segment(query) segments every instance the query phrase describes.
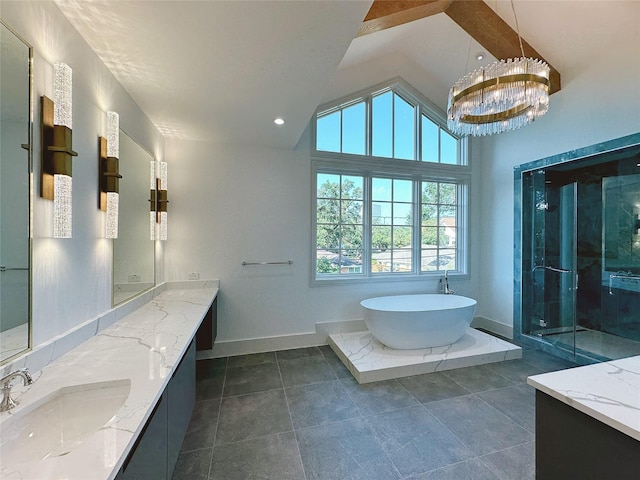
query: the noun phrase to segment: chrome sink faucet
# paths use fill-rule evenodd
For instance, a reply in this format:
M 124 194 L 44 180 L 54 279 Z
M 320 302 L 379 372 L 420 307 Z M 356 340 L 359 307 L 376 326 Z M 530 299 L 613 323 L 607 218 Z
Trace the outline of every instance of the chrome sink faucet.
M 455 294 L 455 291 L 449 287 L 448 278 L 448 270 L 445 270 L 444 283 L 444 294 Z
M 12 399 L 10 395 L 12 386 L 11 382 L 18 377 L 22 378 L 24 386 L 29 385 L 33 383 L 33 380 L 27 368 L 25 368 L 10 373 L 1 379 L 0 378 L 0 383 L 2 390 L 3 397 L 0 403 L 0 412 L 7 411 L 18 405 L 16 401 Z

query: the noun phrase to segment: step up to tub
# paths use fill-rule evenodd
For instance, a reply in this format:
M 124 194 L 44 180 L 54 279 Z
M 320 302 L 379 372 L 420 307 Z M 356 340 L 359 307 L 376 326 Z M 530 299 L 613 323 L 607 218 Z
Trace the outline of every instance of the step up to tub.
M 521 348 L 508 342 L 469 327 L 463 337 L 457 342 L 451 345 L 414 350 L 396 350 L 388 348 L 376 340 L 369 331 L 329 335 L 328 343 L 359 383 L 365 383 L 472 366 L 521 358 L 522 354 Z

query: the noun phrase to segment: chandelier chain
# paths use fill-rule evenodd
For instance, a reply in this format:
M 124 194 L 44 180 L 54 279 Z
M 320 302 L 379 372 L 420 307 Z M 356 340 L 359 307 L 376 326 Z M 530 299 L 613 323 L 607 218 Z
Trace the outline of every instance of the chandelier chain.
M 514 5 L 514 1 L 512 0 L 510 1 L 511 5 L 514 16 L 516 26 L 516 30 L 518 37 L 521 53 L 521 54 L 523 58 L 525 57 L 522 40 L 519 29 L 519 26 L 517 16 Z

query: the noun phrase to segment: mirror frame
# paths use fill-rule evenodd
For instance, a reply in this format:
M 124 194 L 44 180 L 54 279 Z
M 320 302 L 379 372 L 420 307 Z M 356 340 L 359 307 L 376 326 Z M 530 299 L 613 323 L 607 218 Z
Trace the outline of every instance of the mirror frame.
M 33 193 L 34 189 L 33 160 L 34 96 L 34 84 L 33 80 L 34 74 L 34 47 L 0 18 L 0 24 L 10 32 L 27 47 L 28 55 L 28 113 L 27 134 L 28 142 L 26 145 L 28 160 L 28 210 L 29 214 L 28 223 L 28 284 L 27 288 L 28 292 L 27 299 L 28 304 L 27 308 L 28 312 L 27 319 L 27 344 L 24 349 L 3 359 L 1 349 L 0 351 L 0 366 L 9 363 L 29 351 L 33 348 L 33 337 L 32 300 L 33 294 L 32 290 L 33 264 L 32 254 L 33 250 Z

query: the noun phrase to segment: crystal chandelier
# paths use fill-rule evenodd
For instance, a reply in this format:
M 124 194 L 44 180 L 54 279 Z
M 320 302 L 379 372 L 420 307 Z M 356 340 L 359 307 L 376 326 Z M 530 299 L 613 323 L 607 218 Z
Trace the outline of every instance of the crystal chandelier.
M 544 61 L 525 57 L 516 16 L 516 25 L 522 57 L 498 61 L 465 75 L 452 86 L 449 92 L 447 113 L 449 130 L 456 134 L 478 136 L 496 134 L 516 129 L 527 125 L 547 112 L 549 103 L 549 65 Z

